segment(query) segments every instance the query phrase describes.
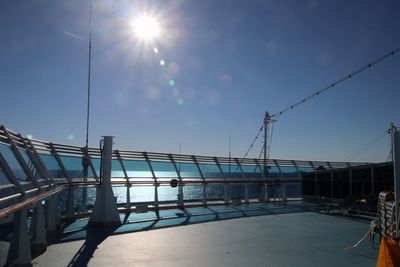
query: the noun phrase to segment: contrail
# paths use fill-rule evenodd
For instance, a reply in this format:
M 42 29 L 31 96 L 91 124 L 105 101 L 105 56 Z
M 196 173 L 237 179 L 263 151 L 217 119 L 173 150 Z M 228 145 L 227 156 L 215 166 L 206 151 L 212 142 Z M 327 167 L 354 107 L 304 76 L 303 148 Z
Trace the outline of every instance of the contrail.
M 64 35 L 65 34 L 71 37 L 81 40 L 83 40 L 81 37 L 71 33 L 67 31 L 64 31 Z

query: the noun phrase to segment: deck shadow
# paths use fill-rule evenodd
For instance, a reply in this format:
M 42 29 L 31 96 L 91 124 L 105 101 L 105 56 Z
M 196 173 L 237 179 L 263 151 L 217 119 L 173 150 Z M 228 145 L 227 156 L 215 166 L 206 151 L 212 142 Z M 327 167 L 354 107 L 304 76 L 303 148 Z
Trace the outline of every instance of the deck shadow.
M 207 222 L 233 219 L 256 216 L 274 215 L 301 212 L 313 212 L 317 211 L 314 206 L 299 204 L 271 204 L 257 203 L 255 204 L 248 204 L 236 206 L 219 206 L 166 210 L 155 212 L 155 216 L 146 217 L 141 219 L 136 217 L 137 214 L 128 213 L 126 214 L 121 214 L 121 219 L 122 225 L 116 228 L 113 228 L 111 232 L 107 230 L 107 235 L 113 235 L 158 229 L 170 227 L 174 227 Z M 77 240 L 87 239 L 92 227 L 87 226 L 87 219 L 76 221 L 77 227 L 74 229 L 74 223 L 69 224 L 69 228 L 60 233 L 59 238 L 55 243 L 62 243 Z
M 87 266 L 94 253 L 98 246 L 100 244 L 118 228 L 118 226 L 114 226 L 110 227 L 88 227 L 86 234 L 86 240 L 82 246 L 74 256 L 67 266 L 72 267 Z

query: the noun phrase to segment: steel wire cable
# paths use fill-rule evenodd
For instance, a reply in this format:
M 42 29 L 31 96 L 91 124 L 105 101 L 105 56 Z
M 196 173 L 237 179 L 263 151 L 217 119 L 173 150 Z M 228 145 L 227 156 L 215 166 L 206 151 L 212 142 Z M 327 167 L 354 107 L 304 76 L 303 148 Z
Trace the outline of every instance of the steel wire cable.
M 383 134 L 383 135 L 381 134 L 373 139 L 362 147 L 356 151 L 354 152 L 346 158 L 345 159 L 344 161 L 349 161 L 353 159 L 369 149 L 369 148 L 377 143 L 383 139 L 390 131 L 391 130 L 386 130 Z
M 291 110 L 300 105 L 308 101 L 326 91 L 361 73 L 366 70 L 394 55 L 400 51 L 400 48 L 396 48 L 390 52 L 378 58 L 366 65 L 356 70 L 336 81 L 326 86 L 307 97 L 301 100 L 273 115 L 269 118 L 276 118 Z M 262 125 L 256 136 L 240 162 L 242 163 L 247 156 L 249 152 L 252 148 L 255 142 L 263 129 L 264 125 Z M 271 137 L 271 143 L 272 141 L 272 135 Z
M 275 114 L 270 117 L 272 118 L 276 118 L 291 110 L 300 105 L 308 101 L 324 92 L 349 79 L 350 79 L 355 76 L 372 67 L 381 62 L 400 51 L 400 47 L 386 54 L 375 60 L 355 71 L 328 85 L 319 90 L 307 97 L 299 101 Z

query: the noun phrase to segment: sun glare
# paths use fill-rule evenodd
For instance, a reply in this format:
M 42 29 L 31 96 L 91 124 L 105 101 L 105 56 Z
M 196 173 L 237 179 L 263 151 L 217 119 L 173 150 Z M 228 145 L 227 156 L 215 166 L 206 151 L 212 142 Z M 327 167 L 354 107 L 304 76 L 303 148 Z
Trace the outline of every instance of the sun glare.
M 150 41 L 158 37 L 160 33 L 160 26 L 156 18 L 153 17 L 148 15 L 140 15 L 133 20 L 133 29 L 135 34 L 138 38 L 143 40 Z

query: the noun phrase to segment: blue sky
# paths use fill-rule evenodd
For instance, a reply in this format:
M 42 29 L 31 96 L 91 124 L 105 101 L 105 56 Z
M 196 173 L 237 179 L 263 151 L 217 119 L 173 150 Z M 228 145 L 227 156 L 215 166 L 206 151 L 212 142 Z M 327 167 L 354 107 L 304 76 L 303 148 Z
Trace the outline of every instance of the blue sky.
M 115 147 L 123 149 L 179 153 L 180 143 L 182 153 L 227 156 L 229 145 L 229 131 L 232 139 L 232 155 L 242 157 L 262 123 L 265 110 L 273 114 L 386 53 L 400 46 L 400 1 L 261 1 L 218 0 L 200 1 L 117 1 L 93 0 L 92 67 L 90 146 L 97 146 L 101 135 L 112 135 L 116 137 Z M 0 72 L 1 108 L 0 123 L 11 129 L 38 139 L 84 146 L 85 140 L 89 21 L 89 1 L 50 1 L 16 0 L 0 2 Z M 396 55 L 386 61 L 280 117 L 274 128 L 271 158 L 323 160 L 343 160 L 386 130 L 391 122 L 400 125 L 400 76 L 400 55 Z M 151 13 L 161 22 L 162 34 L 154 43 L 143 43 L 135 37 L 131 25 L 132 19 L 143 13 Z M 388 136 L 353 160 L 359 161 L 385 161 L 389 152 Z M 249 155 L 257 158 L 261 148 L 261 137 Z M 160 60 L 164 60 L 166 65 L 160 66 Z

